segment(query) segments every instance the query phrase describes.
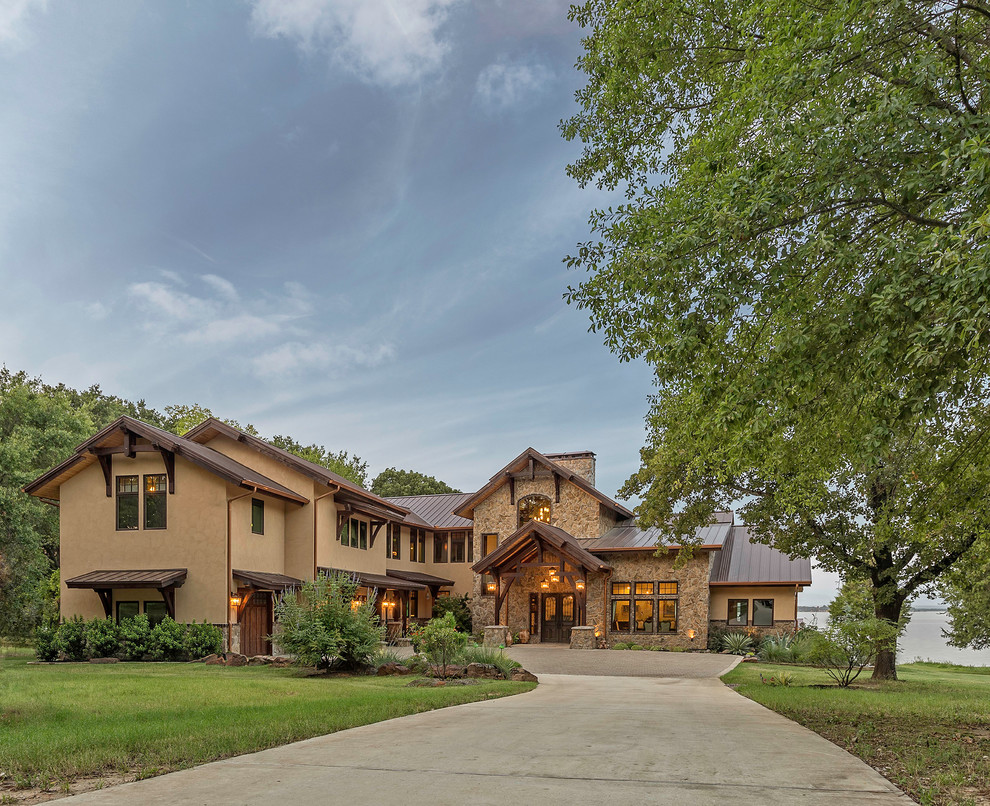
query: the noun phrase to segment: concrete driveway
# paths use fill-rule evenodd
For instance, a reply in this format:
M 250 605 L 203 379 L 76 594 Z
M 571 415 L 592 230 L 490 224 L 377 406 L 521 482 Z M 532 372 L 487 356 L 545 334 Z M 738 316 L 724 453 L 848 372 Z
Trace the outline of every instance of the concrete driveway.
M 716 679 L 542 675 L 540 684 L 532 693 L 409 716 L 75 797 L 72 804 L 130 804 L 159 805 L 232 803 L 270 805 L 392 802 L 429 805 L 497 804 L 650 803 L 695 806 L 730 803 L 757 806 L 836 806 L 909 806 L 913 802 L 865 764 L 815 734 L 734 693 Z
M 539 676 L 547 674 L 689 678 L 706 678 L 717 677 L 732 668 L 740 659 L 734 656 L 702 653 L 685 653 L 619 650 L 573 650 L 561 645 L 514 645 L 506 650 L 511 657 L 519 662 L 528 670 Z

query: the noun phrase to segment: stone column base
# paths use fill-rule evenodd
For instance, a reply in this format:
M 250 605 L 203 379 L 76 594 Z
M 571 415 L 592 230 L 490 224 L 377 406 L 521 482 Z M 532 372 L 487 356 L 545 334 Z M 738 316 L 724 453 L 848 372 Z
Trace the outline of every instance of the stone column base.
M 508 627 L 501 625 L 490 625 L 484 627 L 484 635 L 483 646 L 488 647 L 494 647 L 507 646 L 507 635 L 509 631 Z
M 570 639 L 570 649 L 595 649 L 597 645 L 595 634 L 595 627 L 591 626 L 576 626 L 571 628 Z

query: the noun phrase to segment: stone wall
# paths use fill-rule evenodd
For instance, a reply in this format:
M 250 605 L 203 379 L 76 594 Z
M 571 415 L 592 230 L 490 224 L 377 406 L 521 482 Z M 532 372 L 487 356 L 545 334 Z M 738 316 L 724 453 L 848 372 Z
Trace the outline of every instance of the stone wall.
M 718 628 L 735 632 L 742 632 L 754 637 L 759 636 L 760 638 L 781 633 L 785 633 L 790 634 L 795 632 L 795 625 L 794 620 L 790 619 L 784 620 L 775 620 L 772 626 L 729 626 L 727 620 L 719 620 L 713 619 L 709 622 L 712 628 Z
M 708 552 L 699 552 L 683 567 L 675 569 L 676 552 L 668 552 L 665 556 L 657 557 L 649 551 L 605 554 L 601 556 L 614 568 L 609 582 L 678 581 L 678 616 L 676 633 L 658 634 L 614 633 L 607 629 L 607 610 L 602 609 L 603 622 L 606 627 L 606 639 L 610 647 L 620 642 L 651 646 L 682 647 L 688 649 L 706 649 L 709 623 L 709 574 L 710 558 Z M 686 634 L 689 629 L 695 630 L 695 637 L 692 641 Z M 589 596 L 589 625 L 591 622 L 591 600 Z
M 593 453 L 589 452 L 585 454 L 578 454 L 573 456 L 550 454 L 545 455 L 553 462 L 582 477 L 593 486 L 595 485 L 595 457 Z

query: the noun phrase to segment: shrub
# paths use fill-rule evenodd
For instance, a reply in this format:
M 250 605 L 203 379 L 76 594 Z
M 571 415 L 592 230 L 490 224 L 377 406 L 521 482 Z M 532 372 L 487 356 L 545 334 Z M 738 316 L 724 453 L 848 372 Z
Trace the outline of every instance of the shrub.
M 406 665 L 405 659 L 399 656 L 395 650 L 389 647 L 380 647 L 376 652 L 371 659 L 371 665 L 375 667 L 391 663 L 402 665 Z
M 423 656 L 418 653 L 403 661 L 405 666 L 418 674 L 427 674 L 430 670 L 429 665 Z
M 761 681 L 764 685 L 785 687 L 789 687 L 793 685 L 793 674 L 788 671 L 780 671 L 775 675 L 773 675 L 766 679 L 761 672 L 760 677 Z
M 457 660 L 463 664 L 477 663 L 495 666 L 504 678 L 508 679 L 514 669 L 521 668 L 521 664 L 505 655 L 501 650 L 493 648 L 473 646 L 466 646 Z
M 745 633 L 739 632 L 731 632 L 724 635 L 722 641 L 723 650 L 735 655 L 745 655 L 753 650 L 753 641 L 751 637 Z
M 432 614 L 434 618 L 441 617 L 448 613 L 453 613 L 456 621 L 456 628 L 461 631 L 470 634 L 472 630 L 472 616 L 469 604 L 469 595 L 453 596 L 440 597 L 434 600 Z
M 139 661 L 149 654 L 151 646 L 151 627 L 147 616 L 142 613 L 133 617 L 124 619 L 120 623 L 120 634 L 121 638 L 120 655 L 123 660 L 132 661 Z
M 896 644 L 898 625 L 876 618 L 831 623 L 820 634 L 808 655 L 808 661 L 821 668 L 841 687 L 847 687 L 857 678 L 864 668 L 872 663 L 879 647 L 889 647 Z
M 223 634 L 220 628 L 212 624 L 206 622 L 199 624 L 194 621 L 186 627 L 184 654 L 191 659 L 196 660 L 211 654 L 217 654 L 221 652 L 223 647 Z
M 173 661 L 185 659 L 185 627 L 167 616 L 151 629 L 149 645 L 149 653 L 154 660 Z
M 612 648 L 614 650 L 626 650 L 630 648 L 630 644 L 622 642 L 617 642 L 619 643 L 614 644 Z
M 58 644 L 56 639 L 57 631 L 57 626 L 50 624 L 42 624 L 36 628 L 35 633 L 34 645 L 36 656 L 40 661 L 45 661 L 49 662 L 57 660 L 59 652 Z
M 645 649 L 642 645 L 638 644 L 631 644 L 628 648 L 631 650 L 642 651 Z
M 719 625 L 711 625 L 709 629 L 707 647 L 708 651 L 719 652 L 724 649 L 724 637 L 732 632 L 728 627 Z
M 75 661 L 86 660 L 86 624 L 80 616 L 75 616 L 70 620 L 64 621 L 58 628 L 56 632 L 55 641 L 58 652 L 65 655 L 68 660 Z
M 120 631 L 116 622 L 110 618 L 95 618 L 86 624 L 86 654 L 92 658 L 98 658 L 113 657 L 117 655 L 120 649 Z
M 468 635 L 456 629 L 456 619 L 453 613 L 449 612 L 442 617 L 431 619 L 422 631 L 421 641 L 424 655 L 434 668 L 438 677 L 445 678 L 448 674 L 448 668 L 463 653 L 468 641 Z
M 333 572 L 305 583 L 297 595 L 291 594 L 280 597 L 275 607 L 277 644 L 287 652 L 296 656 L 299 663 L 324 670 L 337 667 L 354 667 L 368 664 L 379 649 L 384 636 L 384 629 L 379 623 L 372 604 L 365 603 L 357 607 L 351 606 L 359 585 L 348 574 Z
M 647 648 L 651 651 L 665 651 L 665 647 L 661 644 L 657 644 Z

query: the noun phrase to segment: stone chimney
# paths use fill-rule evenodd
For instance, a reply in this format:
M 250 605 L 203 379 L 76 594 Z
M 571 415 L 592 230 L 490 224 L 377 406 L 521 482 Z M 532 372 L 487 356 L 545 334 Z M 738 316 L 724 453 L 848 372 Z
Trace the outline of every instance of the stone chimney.
M 548 459 L 566 468 L 572 472 L 582 477 L 593 486 L 595 485 L 595 470 L 596 464 L 595 453 L 590 451 L 571 452 L 544 454 Z

